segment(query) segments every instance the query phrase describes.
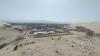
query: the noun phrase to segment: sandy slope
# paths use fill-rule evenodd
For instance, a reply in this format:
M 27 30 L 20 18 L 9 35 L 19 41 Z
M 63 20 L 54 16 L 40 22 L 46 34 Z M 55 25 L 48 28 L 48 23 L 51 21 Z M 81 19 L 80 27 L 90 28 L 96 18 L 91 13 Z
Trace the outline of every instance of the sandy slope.
M 60 36 L 62 38 L 59 38 L 59 36 L 52 37 L 36 38 L 32 38 L 30 37 L 23 40 L 17 42 L 13 42 L 13 43 L 7 46 L 0 50 L 0 56 L 86 56 L 84 55 L 89 56 L 100 56 L 99 45 L 100 47 L 100 38 L 95 38 L 91 39 L 93 40 L 93 42 L 90 40 L 85 40 L 84 38 L 85 36 L 86 35 L 80 32 L 75 32 L 75 33 L 74 35 L 70 35 Z M 14 48 L 17 46 L 15 45 L 19 45 L 17 50 L 14 51 Z
M 1 21 L 0 22 L 0 27 L 4 26 L 4 24 L 8 24 L 8 23 Z
M 79 25 L 84 26 L 88 28 L 94 30 L 92 31 L 99 32 L 100 34 L 100 22 L 91 22 L 89 23 L 78 23 L 75 25 Z
M 4 22 L 0 22 L 0 45 L 4 43 L 7 43 L 11 41 L 15 40 L 20 33 L 17 31 L 11 28 L 3 28 L 4 26 L 4 24 L 10 25 Z
M 18 41 L 16 41 L 1 49 L 0 50 L 0 56 L 100 56 L 100 49 L 99 51 L 100 47 L 100 37 L 99 39 L 100 35 L 99 37 L 93 36 L 93 38 L 91 37 L 90 39 L 86 39 L 85 33 L 79 32 L 72 32 L 75 34 L 71 35 L 55 36 L 48 37 L 38 38 L 29 37 L 25 39 Z M 12 40 L 10 39 L 15 39 L 17 35 L 18 33 L 19 35 L 19 33 L 12 29 L 1 29 L 0 32 L 0 36 L 5 36 L 5 37 L 8 41 L 8 38 L 10 42 Z M 95 27 L 89 25 L 88 23 L 88 26 L 90 26 L 90 28 L 96 30 L 94 29 Z M 16 45 L 17 46 L 17 50 L 13 50 L 16 49 Z M 87 26 L 87 25 L 86 23 L 85 26 Z
M 0 29 L 0 42 L 7 42 L 12 41 L 17 38 L 17 37 L 19 34 L 20 33 L 12 29 Z

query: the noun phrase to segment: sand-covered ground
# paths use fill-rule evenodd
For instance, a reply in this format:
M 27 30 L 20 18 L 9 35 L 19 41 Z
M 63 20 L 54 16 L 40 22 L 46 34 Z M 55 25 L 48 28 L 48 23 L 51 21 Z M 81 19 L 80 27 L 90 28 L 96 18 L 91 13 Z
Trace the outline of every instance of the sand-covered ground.
M 38 38 L 28 37 L 24 39 L 16 41 L 12 41 L 17 38 L 18 38 L 18 35 L 20 35 L 16 30 L 10 29 L 0 29 L 0 35 L 1 41 L 0 39 L 0 44 L 4 43 L 8 43 L 11 42 L 10 44 L 5 47 L 1 49 L 0 50 L 0 56 L 100 56 L 100 36 L 92 36 L 90 37 L 89 35 L 89 39 L 85 38 L 88 37 L 85 33 L 81 32 L 78 32 L 72 31 L 73 34 L 71 35 L 55 36 L 47 37 Z M 84 26 L 85 23 L 85 26 L 90 29 L 94 29 L 94 31 L 99 32 L 100 32 L 98 27 L 100 27 L 99 22 L 97 27 L 97 24 L 93 26 L 90 25 L 92 24 L 88 24 L 88 26 L 85 22 L 84 24 L 82 22 L 82 26 Z M 4 40 L 3 38 L 4 36 Z
M 90 29 L 91 29 L 96 32 L 100 33 L 100 22 L 88 22 L 90 23 L 86 22 L 88 23 L 78 23 L 74 25 L 77 25 L 84 26 Z

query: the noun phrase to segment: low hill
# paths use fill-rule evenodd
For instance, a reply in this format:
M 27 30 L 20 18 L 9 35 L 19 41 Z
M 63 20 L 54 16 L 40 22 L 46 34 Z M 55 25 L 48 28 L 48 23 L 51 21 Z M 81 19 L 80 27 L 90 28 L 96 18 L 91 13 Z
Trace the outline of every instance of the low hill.
M 98 33 L 100 33 L 100 22 L 92 22 L 88 23 L 78 23 L 74 25 L 82 26 L 86 27 Z
M 4 24 L 8 24 L 7 23 L 0 21 L 0 27 L 4 26 Z
M 11 28 L 7 28 L 7 26 L 5 29 L 5 25 L 9 25 L 10 24 L 0 21 L 0 45 L 5 44 L 3 43 L 8 43 L 16 39 L 17 37 L 18 39 L 18 35 L 21 34 L 17 31 Z
M 73 31 L 72 30 L 73 34 L 69 35 L 56 36 L 52 36 L 39 38 L 34 38 L 30 36 L 27 36 L 27 38 L 23 38 L 25 39 L 19 41 L 15 41 L 11 43 L 5 47 L 1 49 L 0 50 L 0 56 L 100 56 L 100 38 L 99 38 L 100 36 L 86 36 L 85 33 L 81 32 Z M 4 28 L 0 29 L 0 34 L 1 38 L 0 42 L 1 44 L 4 40 L 7 43 L 8 42 L 16 39 L 18 37 L 15 37 L 19 35 L 18 34 L 20 33 L 15 30 L 11 28 L 9 29 L 2 29 Z M 77 25 L 84 26 L 97 32 L 97 31 L 100 32 L 98 27 L 100 26 L 99 23 L 81 23 L 77 24 L 74 25 Z M 91 37 L 87 39 L 86 37 Z

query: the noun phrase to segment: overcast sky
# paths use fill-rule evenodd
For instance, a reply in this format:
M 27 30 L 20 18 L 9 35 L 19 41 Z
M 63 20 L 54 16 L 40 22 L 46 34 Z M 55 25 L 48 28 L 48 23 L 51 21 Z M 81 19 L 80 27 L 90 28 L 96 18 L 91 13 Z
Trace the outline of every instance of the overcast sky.
M 0 20 L 11 21 L 23 22 L 26 21 L 24 22 L 31 21 L 46 21 L 61 22 L 81 22 L 100 21 L 100 0 L 0 0 Z

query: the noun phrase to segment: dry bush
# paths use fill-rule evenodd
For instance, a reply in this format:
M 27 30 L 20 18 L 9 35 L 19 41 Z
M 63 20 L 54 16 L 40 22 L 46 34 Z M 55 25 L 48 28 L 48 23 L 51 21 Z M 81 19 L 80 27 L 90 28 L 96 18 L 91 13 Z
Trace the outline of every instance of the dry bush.
M 14 51 L 18 50 L 18 45 L 16 45 L 13 50 Z

